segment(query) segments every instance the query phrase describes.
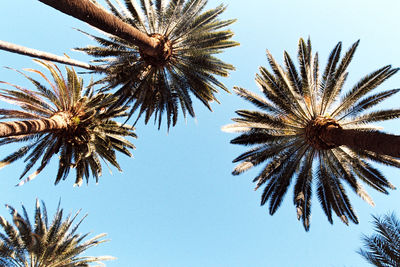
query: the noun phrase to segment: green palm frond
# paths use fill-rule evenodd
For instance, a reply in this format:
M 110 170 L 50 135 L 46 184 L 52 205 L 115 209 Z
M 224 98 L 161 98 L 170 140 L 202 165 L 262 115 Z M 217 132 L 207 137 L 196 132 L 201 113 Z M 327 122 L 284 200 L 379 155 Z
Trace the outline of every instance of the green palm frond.
M 0 161 L 0 167 L 4 166 L 22 158 L 27 162 L 26 166 L 20 177 L 21 180 L 35 165 L 39 165 L 37 169 L 18 185 L 20 185 L 32 179 L 46 167 L 55 154 L 59 154 L 59 166 L 55 181 L 56 184 L 67 177 L 71 168 L 76 170 L 75 185 L 81 185 L 84 178 L 88 184 L 90 176 L 94 176 L 97 183 L 102 173 L 101 159 L 121 170 L 116 158 L 116 150 L 132 157 L 128 149 L 133 149 L 134 145 L 125 138 L 130 136 L 136 138 L 133 127 L 117 122 L 115 118 L 127 116 L 125 112 L 127 108 L 114 106 L 118 99 L 110 94 L 93 92 L 92 85 L 83 92 L 83 81 L 73 69 L 67 68 L 65 78 L 59 69 L 52 63 L 37 61 L 51 73 L 51 79 L 46 77 L 43 73 L 37 70 L 27 70 L 40 75 L 46 81 L 46 85 L 22 73 L 34 86 L 36 90 L 32 91 L 9 83 L 15 89 L 0 89 L 0 99 L 18 106 L 23 110 L 0 109 L 1 120 L 38 120 L 51 118 L 57 114 L 64 114 L 67 119 L 67 126 L 63 129 L 47 131 L 31 134 L 10 136 L 3 138 L 0 142 L 0 146 L 12 143 L 25 142 L 26 144 Z
M 128 40 L 109 35 L 105 38 L 98 37 L 85 33 L 99 43 L 100 47 L 92 46 L 77 49 L 95 57 L 107 67 L 106 77 L 98 82 L 105 83 L 106 89 L 119 87 L 116 93 L 120 100 L 119 105 L 132 103 L 130 115 L 137 111 L 138 118 L 144 115 L 146 124 L 153 115 L 159 127 L 164 113 L 166 115 L 168 129 L 177 122 L 179 107 L 185 117 L 187 113 L 191 116 L 195 116 L 192 101 L 192 95 L 199 99 L 207 108 L 211 110 L 210 102 L 214 101 L 218 102 L 215 96 L 219 89 L 228 90 L 221 82 L 217 80 L 216 76 L 227 76 L 229 71 L 234 69 L 232 65 L 225 63 L 213 55 L 221 52 L 226 49 L 239 44 L 230 40 L 233 35 L 232 31 L 223 29 L 235 21 L 218 19 L 226 7 L 222 5 L 208 11 L 204 11 L 207 0 L 185 1 L 140 1 L 140 5 L 135 1 L 125 1 L 125 6 L 119 2 L 105 1 L 114 15 L 136 28 L 152 37 L 156 38 L 165 45 L 165 53 L 159 58 L 150 56 Z
M 375 233 L 370 236 L 363 236 L 364 249 L 361 249 L 357 252 L 366 260 L 370 263 L 376 266 L 397 266 L 400 261 L 400 223 L 394 213 L 378 217 L 373 215 L 374 223 L 374 227 Z
M 295 65 L 288 53 L 284 51 L 284 66 L 279 65 L 267 50 L 267 56 L 271 71 L 264 67 L 260 67 L 260 72 L 255 79 L 266 99 L 243 88 L 234 87 L 234 91 L 242 98 L 255 105 L 259 111 L 240 110 L 236 111 L 237 117 L 232 119 L 234 123 L 223 127 L 223 131 L 240 133 L 238 137 L 234 138 L 230 143 L 256 147 L 242 154 L 233 161 L 238 163 L 232 174 L 237 175 L 262 163 L 266 163 L 259 175 L 255 177 L 256 189 L 264 185 L 261 201 L 262 205 L 269 203 L 269 213 L 274 215 L 294 178 L 294 204 L 297 210 L 297 218 L 302 220 L 304 228 L 308 231 L 310 226 L 311 204 L 312 192 L 316 193 L 329 222 L 333 223 L 332 215 L 336 214 L 346 225 L 350 221 L 358 224 L 358 219 L 347 195 L 344 184 L 348 185 L 353 191 L 373 206 L 373 201 L 361 185 L 360 180 L 377 190 L 387 194 L 387 188 L 394 188 L 383 175 L 368 162 L 372 161 L 395 167 L 400 167 L 400 160 L 391 156 L 379 154 L 362 148 L 356 149 L 326 141 L 324 134 L 328 125 L 343 129 L 350 129 L 356 133 L 382 134 L 368 123 L 398 118 L 400 113 L 398 109 L 368 111 L 373 107 L 399 92 L 399 88 L 372 94 L 368 94 L 399 70 L 390 66 L 386 66 L 366 76 L 341 98 L 343 87 L 348 74 L 347 68 L 360 41 L 356 41 L 341 59 L 342 44 L 338 43 L 331 52 L 327 63 L 320 76 L 319 71 L 318 54 L 312 54 L 311 42 L 300 39 L 298 49 L 299 70 Z
M 79 210 L 75 215 L 69 215 L 63 219 L 63 209 L 58 208 L 52 222 L 48 223 L 46 207 L 44 203 L 40 205 L 39 201 L 36 201 L 34 220 L 34 225 L 31 224 L 28 215 L 24 206 L 22 205 L 23 211 L 22 215 L 11 206 L 6 205 L 10 211 L 12 218 L 12 223 L 0 216 L 0 225 L 4 233 L 0 233 L 0 262 L 1 266 L 13 267 L 24 266 L 46 266 L 50 267 L 69 266 L 96 266 L 89 264 L 94 263 L 104 266 L 103 261 L 114 259 L 113 257 L 107 256 L 80 256 L 90 248 L 107 241 L 103 239 L 105 234 L 98 235 L 88 240 L 86 238 L 89 234 L 80 234 L 76 232 L 78 227 L 86 216 L 84 216 L 77 224 L 75 222 L 79 214 Z

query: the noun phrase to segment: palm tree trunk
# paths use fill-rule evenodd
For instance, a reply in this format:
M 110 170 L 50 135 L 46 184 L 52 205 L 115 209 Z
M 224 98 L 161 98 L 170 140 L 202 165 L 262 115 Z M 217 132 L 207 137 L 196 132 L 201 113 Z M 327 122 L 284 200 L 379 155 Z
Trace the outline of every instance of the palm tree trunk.
M 64 64 L 75 66 L 91 70 L 104 70 L 104 67 L 91 65 L 83 62 L 65 57 L 58 56 L 50 53 L 37 50 L 14 44 L 0 40 L 0 49 L 14 53 L 25 55 L 36 58 L 47 60 L 54 62 L 58 62 Z
M 382 155 L 386 155 L 394 157 L 400 158 L 400 136 L 388 134 L 382 132 L 376 131 L 360 131 L 356 130 L 344 129 L 330 125 L 326 129 L 321 136 L 326 143 L 330 143 L 339 146 L 344 145 L 356 150 L 366 150 L 374 152 Z
M 0 122 L 0 138 L 8 137 L 13 136 L 18 136 L 22 135 L 33 134 L 41 132 L 48 132 L 56 130 L 63 130 L 67 129 L 70 120 L 68 114 L 60 112 L 54 115 L 50 118 L 39 119 L 35 120 L 15 121 L 4 122 Z
M 100 7 L 89 0 L 39 0 L 39 1 L 75 18 L 85 22 L 103 31 L 129 41 L 141 48 L 144 53 L 150 56 L 157 56 L 160 52 L 158 47 L 159 43 L 158 39 L 149 37 L 147 34 L 143 33 Z

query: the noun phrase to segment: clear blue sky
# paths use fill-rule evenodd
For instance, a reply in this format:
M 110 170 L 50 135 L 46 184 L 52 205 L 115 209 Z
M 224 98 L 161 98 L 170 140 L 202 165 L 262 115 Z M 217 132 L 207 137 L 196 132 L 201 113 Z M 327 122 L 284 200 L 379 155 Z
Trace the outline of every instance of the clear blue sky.
M 114 169 L 112 175 L 105 171 L 98 185 L 91 181 L 89 186 L 73 187 L 74 173 L 64 182 L 53 187 L 56 160 L 33 181 L 21 187 L 14 187 L 25 164 L 18 162 L 0 170 L 0 204 L 8 203 L 19 209 L 23 202 L 32 214 L 36 197 L 47 202 L 49 213 L 53 214 L 60 196 L 65 210 L 73 212 L 80 209 L 89 214 L 79 232 L 108 233 L 110 242 L 89 250 L 87 255 L 113 255 L 119 259 L 106 263 L 111 267 L 154 267 L 158 266 L 185 267 L 224 266 L 367 266 L 366 262 L 355 252 L 361 246 L 361 233 L 371 233 L 371 214 L 383 214 L 394 210 L 400 216 L 400 193 L 397 189 L 388 196 L 367 189 L 376 202 L 376 208 L 370 207 L 348 189 L 350 197 L 359 217 L 360 224 L 347 226 L 335 218 L 331 226 L 323 214 L 316 197 L 313 198 L 311 228 L 307 234 L 297 219 L 291 190 L 280 208 L 272 218 L 266 208 L 259 206 L 261 191 L 254 192 L 252 181 L 259 169 L 235 177 L 231 176 L 232 160 L 246 148 L 229 144 L 234 135 L 221 132 L 220 127 L 229 123 L 236 109 L 253 108 L 233 94 L 221 92 L 218 96 L 222 104 L 214 104 L 212 113 L 196 102 L 197 119 L 182 119 L 167 135 L 165 124 L 159 132 L 154 125 L 137 124 L 139 139 L 135 140 L 134 160 L 119 154 L 123 174 Z M 400 66 L 399 1 L 345 0 L 328 1 L 310 0 L 297 1 L 259 0 L 243 1 L 231 0 L 223 17 L 239 19 L 231 28 L 241 46 L 227 50 L 221 57 L 236 66 L 237 70 L 223 81 L 229 89 L 236 85 L 258 92 L 254 77 L 260 65 L 267 66 L 265 49 L 269 49 L 276 59 L 282 62 L 283 49 L 295 57 L 298 38 L 311 36 L 314 51 L 319 51 L 321 65 L 325 64 L 328 54 L 338 41 L 343 41 L 344 49 L 360 38 L 362 40 L 351 65 L 346 89 L 363 76 L 384 65 Z M 79 28 L 95 33 L 89 26 L 33 0 L 16 1 L 2 0 L 0 6 L 0 39 L 62 55 L 66 53 L 74 58 L 87 61 L 89 57 L 69 49 L 94 43 L 72 28 Z M 41 68 L 26 57 L 0 51 L 0 65 L 17 68 Z M 0 80 L 28 86 L 28 82 L 12 71 L 0 67 Z M 399 170 L 380 167 L 395 186 L 400 187 Z M 400 73 L 381 86 L 380 90 L 400 87 Z M 399 120 L 382 124 L 388 132 L 399 134 Z M 386 102 L 381 106 L 398 108 L 400 95 Z M 1 147 L 0 158 L 6 155 L 13 149 Z M 0 205 L 0 214 L 9 218 L 6 208 Z M 210 0 L 207 7 L 214 7 L 222 1 Z

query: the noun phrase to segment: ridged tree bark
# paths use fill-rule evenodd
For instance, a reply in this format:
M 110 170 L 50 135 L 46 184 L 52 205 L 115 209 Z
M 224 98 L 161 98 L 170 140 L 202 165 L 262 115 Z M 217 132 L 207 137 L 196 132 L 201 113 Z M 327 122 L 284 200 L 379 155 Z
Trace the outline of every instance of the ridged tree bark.
M 39 0 L 39 1 L 75 18 L 85 22 L 103 31 L 121 38 L 130 41 L 139 47 L 146 54 L 150 56 L 158 56 L 160 52 L 159 41 L 157 38 L 152 38 L 126 23 L 121 20 L 89 0 Z
M 326 143 L 331 144 L 338 146 L 344 145 L 356 150 L 366 150 L 374 152 L 382 155 L 386 155 L 394 157 L 400 158 L 400 136 L 396 135 L 387 134 L 382 132 L 376 131 L 364 131 L 345 129 L 331 125 L 329 125 L 321 134 L 321 139 L 323 139 Z
M 33 134 L 41 132 L 48 132 L 58 130 L 63 130 L 67 129 L 70 123 L 70 115 L 64 112 L 59 112 L 50 118 L 46 118 L 34 120 L 14 121 L 4 122 L 0 122 L 0 138 L 8 137 L 13 136 L 18 136 L 22 135 Z
M 36 58 L 47 60 L 54 62 L 58 62 L 64 64 L 75 66 L 91 70 L 104 70 L 104 68 L 100 66 L 96 66 L 65 57 L 59 56 L 46 52 L 41 51 L 34 49 L 7 42 L 0 40 L 0 49 L 14 53 L 25 55 Z

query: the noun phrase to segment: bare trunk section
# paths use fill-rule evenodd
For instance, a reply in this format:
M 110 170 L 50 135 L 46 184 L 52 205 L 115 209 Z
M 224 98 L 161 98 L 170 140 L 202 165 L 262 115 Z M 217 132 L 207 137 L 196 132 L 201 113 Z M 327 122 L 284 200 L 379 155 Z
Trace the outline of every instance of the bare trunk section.
M 39 0 L 39 1 L 75 18 L 85 22 L 103 31 L 129 41 L 141 48 L 144 53 L 150 56 L 158 56 L 159 52 L 159 42 L 156 38 L 152 38 L 133 27 L 95 4 L 89 0 Z
M 63 64 L 75 66 L 91 70 L 105 70 L 105 68 L 98 66 L 91 65 L 83 62 L 65 57 L 55 55 L 50 53 L 37 50 L 14 44 L 0 40 L 0 49 L 14 53 L 42 59 L 54 62 L 58 62 Z
M 55 130 L 63 130 L 67 129 L 69 124 L 69 120 L 70 120 L 68 115 L 60 112 L 51 117 L 52 118 L 44 119 L 30 120 L 20 121 L 0 122 L 0 138 L 8 137 L 13 136 L 18 136 L 22 135 L 33 134 L 41 132 L 49 132 Z
M 376 131 L 367 132 L 363 131 L 351 130 L 342 129 L 334 126 L 328 126 L 324 132 L 321 137 L 328 143 L 332 143 L 338 146 L 344 145 L 354 149 L 359 149 L 371 151 L 380 154 L 400 158 L 400 136 L 388 134 L 382 132 Z

